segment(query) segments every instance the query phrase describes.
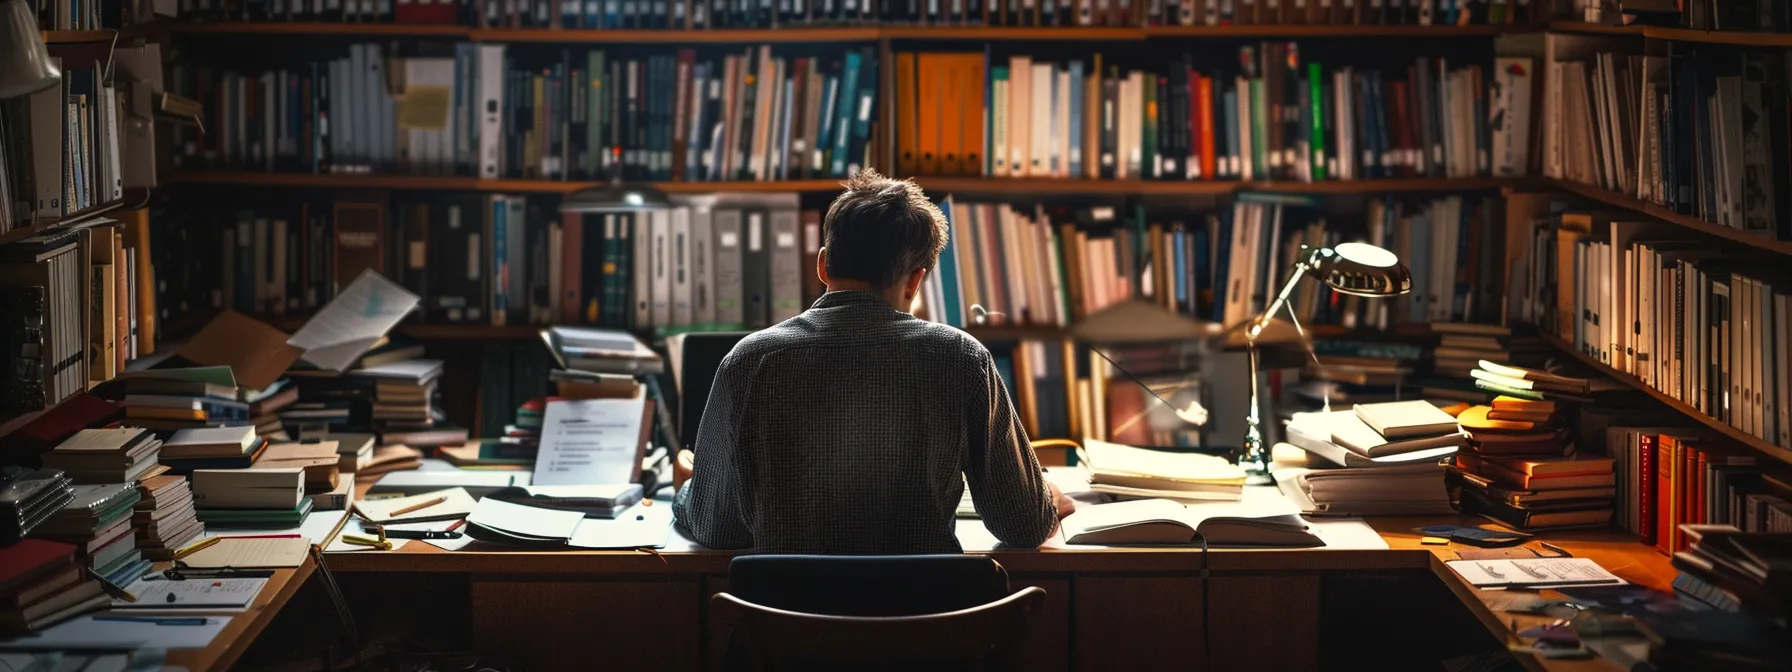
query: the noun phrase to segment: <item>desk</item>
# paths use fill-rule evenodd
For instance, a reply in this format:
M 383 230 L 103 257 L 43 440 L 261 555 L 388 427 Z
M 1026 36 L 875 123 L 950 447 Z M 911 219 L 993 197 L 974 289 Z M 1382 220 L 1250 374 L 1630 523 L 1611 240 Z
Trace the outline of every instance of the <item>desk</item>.
M 246 612 L 222 614 L 230 616 L 231 620 L 221 633 L 205 649 L 181 649 L 168 651 L 167 664 L 172 667 L 181 667 L 193 671 L 229 669 L 249 648 L 281 609 L 286 605 L 316 570 L 316 562 L 308 557 L 297 569 L 277 569 Z
M 702 549 L 676 532 L 663 553 L 627 552 L 447 551 L 416 541 L 396 551 L 329 554 L 325 560 L 336 573 L 428 573 L 469 591 L 475 649 L 517 655 L 544 669 L 576 668 L 600 654 L 615 670 L 642 664 L 677 670 L 701 669 L 705 651 L 718 643 L 717 634 L 704 630 L 708 596 L 726 590 L 728 563 L 735 553 Z M 961 521 L 959 538 L 968 552 L 990 554 L 1008 570 L 1016 587 L 1039 586 L 1047 590 L 1047 603 L 1028 638 L 1020 670 L 1200 669 L 1204 644 L 1200 611 L 1202 554 L 1199 549 L 1062 547 L 1028 550 L 999 549 L 977 521 Z M 1313 669 L 1319 666 L 1323 585 L 1362 572 L 1412 572 L 1441 582 L 1496 641 L 1508 639 L 1513 619 L 1522 629 L 1540 618 L 1512 618 L 1499 610 L 1515 594 L 1476 591 L 1459 580 L 1442 562 L 1455 559 L 1452 546 L 1421 546 L 1411 528 L 1442 523 L 1476 524 L 1472 518 L 1381 518 L 1370 525 L 1389 548 L 1376 550 L 1304 549 L 1215 549 L 1208 557 L 1214 669 Z M 1592 558 L 1629 581 L 1665 589 L 1674 575 L 1665 556 L 1610 531 L 1550 535 L 1550 540 L 1578 556 Z M 1520 657 L 1530 670 L 1614 670 L 1604 661 L 1545 661 Z

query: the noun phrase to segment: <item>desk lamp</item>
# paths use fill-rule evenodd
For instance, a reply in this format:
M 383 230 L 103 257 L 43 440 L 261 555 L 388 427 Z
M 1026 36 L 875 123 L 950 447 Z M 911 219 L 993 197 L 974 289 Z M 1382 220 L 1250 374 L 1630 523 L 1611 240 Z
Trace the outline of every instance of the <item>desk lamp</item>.
M 670 206 L 670 202 L 664 193 L 649 185 L 625 183 L 621 177 L 621 148 L 614 148 L 610 182 L 606 184 L 586 188 L 569 194 L 561 202 L 560 213 L 628 213 L 662 209 Z
M 1246 346 L 1249 350 L 1251 396 L 1242 456 L 1251 484 L 1274 484 L 1269 471 L 1271 452 L 1263 439 L 1260 422 L 1259 371 L 1259 341 L 1272 323 L 1274 316 L 1285 307 L 1294 288 L 1307 274 L 1316 274 L 1327 287 L 1344 294 L 1367 297 L 1389 297 L 1405 294 L 1411 290 L 1410 272 L 1394 253 L 1374 245 L 1353 242 L 1340 244 L 1333 248 L 1312 248 L 1303 245 L 1294 267 L 1294 271 L 1272 303 L 1259 315 L 1246 324 L 1244 331 Z M 1290 309 L 1289 317 L 1301 339 L 1311 353 L 1311 344 Z
M 1198 427 L 1207 425 L 1208 413 L 1197 398 L 1182 406 L 1168 400 L 1138 378 L 1097 346 L 1104 345 L 1133 345 L 1167 343 L 1185 343 L 1201 348 L 1218 333 L 1217 326 L 1174 313 L 1156 304 L 1143 301 L 1131 300 L 1109 306 L 1079 321 L 1070 331 L 1072 338 L 1087 345 L 1089 349 L 1174 412 L 1181 421 Z M 1198 367 L 1203 358 L 1200 349 L 1190 355 Z
M 24 0 L 0 0 L 0 55 L 0 100 L 9 99 L 37 92 L 56 85 L 60 80 L 60 73 L 51 61 L 32 9 Z

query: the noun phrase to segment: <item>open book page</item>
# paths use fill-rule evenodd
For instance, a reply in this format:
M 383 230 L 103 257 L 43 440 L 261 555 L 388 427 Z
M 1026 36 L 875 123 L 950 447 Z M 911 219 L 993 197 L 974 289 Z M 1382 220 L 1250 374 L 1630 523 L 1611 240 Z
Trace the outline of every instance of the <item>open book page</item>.
M 420 300 L 418 296 L 379 274 L 370 270 L 364 272 L 287 340 L 287 344 L 304 350 L 302 360 L 322 370 L 344 371 L 417 306 Z
M 1241 468 L 1217 456 L 1194 453 L 1183 453 L 1149 450 L 1087 438 L 1083 444 L 1091 465 L 1097 471 L 1144 475 L 1167 479 L 1221 483 L 1238 485 L 1244 482 L 1245 476 Z

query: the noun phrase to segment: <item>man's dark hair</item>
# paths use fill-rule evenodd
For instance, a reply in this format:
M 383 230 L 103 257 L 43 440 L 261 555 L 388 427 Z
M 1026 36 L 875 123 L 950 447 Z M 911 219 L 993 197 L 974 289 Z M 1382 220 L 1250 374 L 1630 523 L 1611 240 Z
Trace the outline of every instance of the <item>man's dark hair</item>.
M 823 224 L 828 276 L 866 281 L 879 291 L 896 285 L 916 269 L 932 269 L 947 242 L 947 228 L 944 216 L 927 198 L 919 186 L 910 181 L 890 179 L 867 168 L 841 184 L 846 190 L 832 202 Z

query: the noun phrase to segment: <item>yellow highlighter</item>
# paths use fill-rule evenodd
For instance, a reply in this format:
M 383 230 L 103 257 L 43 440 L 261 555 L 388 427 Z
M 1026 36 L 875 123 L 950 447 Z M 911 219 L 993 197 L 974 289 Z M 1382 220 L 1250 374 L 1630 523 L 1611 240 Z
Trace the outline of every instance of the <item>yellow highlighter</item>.
M 361 535 L 351 534 L 341 534 L 341 541 L 348 544 L 373 548 L 379 550 L 392 550 L 393 544 L 389 541 Z

